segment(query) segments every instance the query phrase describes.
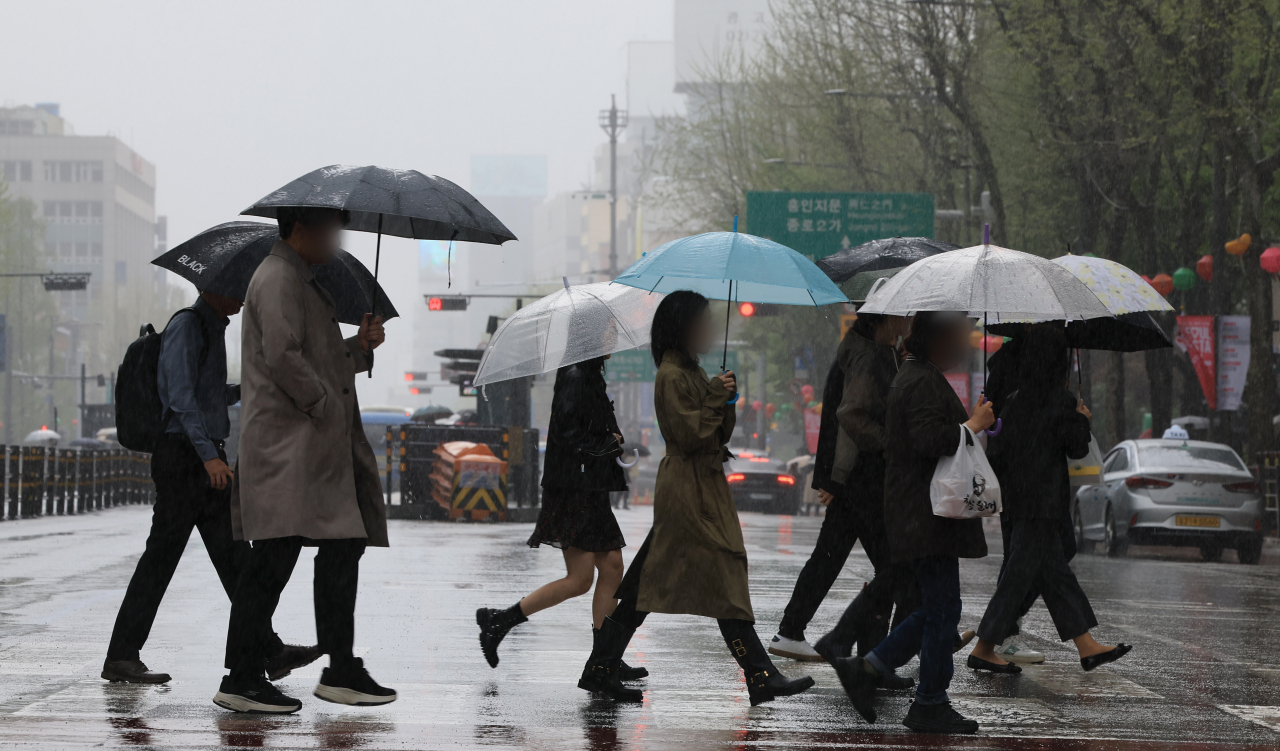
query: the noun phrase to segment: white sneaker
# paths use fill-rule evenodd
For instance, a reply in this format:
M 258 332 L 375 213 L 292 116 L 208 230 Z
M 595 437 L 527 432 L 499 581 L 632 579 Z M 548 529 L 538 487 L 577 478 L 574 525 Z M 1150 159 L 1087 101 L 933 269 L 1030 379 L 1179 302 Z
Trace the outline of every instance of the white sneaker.
M 994 649 L 994 653 L 1008 662 L 1019 664 L 1036 664 L 1045 662 L 1046 656 L 1042 653 L 1027 646 L 1018 635 L 1010 637 Z
M 825 659 L 820 655 L 804 640 L 794 640 L 778 635 L 774 635 L 767 650 L 772 654 L 806 662 L 821 662 Z

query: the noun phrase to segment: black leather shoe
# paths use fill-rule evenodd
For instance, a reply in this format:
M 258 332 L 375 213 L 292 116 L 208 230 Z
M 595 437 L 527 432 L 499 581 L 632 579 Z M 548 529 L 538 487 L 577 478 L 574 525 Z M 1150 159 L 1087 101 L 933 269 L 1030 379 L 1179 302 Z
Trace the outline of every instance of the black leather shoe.
M 835 670 L 846 693 L 854 707 L 867 723 L 874 724 L 876 720 L 876 712 L 874 706 L 874 692 L 879 679 L 878 673 L 868 670 L 864 659 L 860 657 L 840 658 L 834 664 Z
M 975 670 L 986 671 L 997 674 L 1017 674 L 1023 671 L 1018 665 L 1012 663 L 1000 664 L 995 663 L 982 659 L 970 654 L 967 659 L 967 666 L 971 669 Z
M 979 723 L 964 717 L 954 710 L 950 703 L 931 705 L 924 705 L 914 701 L 902 723 L 907 727 L 918 732 L 942 734 L 974 734 L 979 728 Z
M 318 646 L 302 646 L 285 644 L 277 654 L 267 659 L 265 665 L 269 680 L 274 681 L 279 680 L 291 674 L 292 670 L 303 667 L 317 660 L 322 654 Z
M 1079 659 L 1084 671 L 1091 671 L 1105 664 L 1116 661 L 1132 650 L 1132 645 L 1128 645 L 1121 643 L 1111 650 L 1095 655 Z
M 746 678 L 751 707 L 772 701 L 776 698 L 795 695 L 806 691 L 816 683 L 808 676 L 790 680 L 774 666 L 768 652 L 760 640 L 752 622 L 734 619 L 719 621 L 722 636 Z
M 903 691 L 915 688 L 915 680 L 909 677 L 900 676 L 895 673 L 891 673 L 887 675 L 881 675 L 879 680 L 878 687 L 890 691 Z
M 102 678 L 112 682 L 118 682 L 148 684 L 161 684 L 169 682 L 171 678 L 170 674 L 152 671 L 140 660 L 114 660 L 107 658 L 104 662 L 104 666 L 101 674 Z
M 649 671 L 643 667 L 634 667 L 629 665 L 624 661 L 620 661 L 618 669 L 618 675 L 620 680 L 625 681 L 634 681 L 643 679 L 649 677 Z

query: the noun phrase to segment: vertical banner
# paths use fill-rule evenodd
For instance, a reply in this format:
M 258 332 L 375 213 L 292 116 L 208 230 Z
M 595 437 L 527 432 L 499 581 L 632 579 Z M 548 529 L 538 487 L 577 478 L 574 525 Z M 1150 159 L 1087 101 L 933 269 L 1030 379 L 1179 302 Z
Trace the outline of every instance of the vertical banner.
M 1217 396 L 1214 345 L 1214 316 L 1177 316 L 1177 326 L 1176 346 L 1187 354 L 1195 371 L 1210 409 L 1217 409 Z
M 1246 383 L 1247 373 L 1250 363 L 1250 316 L 1219 316 L 1218 321 L 1218 331 L 1217 408 L 1226 411 L 1238 411 Z
M 806 445 L 810 454 L 816 454 L 818 445 L 821 422 L 821 415 L 817 410 L 810 408 L 806 408 L 803 414 Z
M 980 371 L 970 373 L 970 390 L 969 388 L 970 398 L 969 405 L 977 404 L 979 397 L 982 393 L 985 386 L 985 374 Z
M 968 373 L 946 373 L 945 377 L 961 401 L 966 411 L 970 410 L 970 378 Z

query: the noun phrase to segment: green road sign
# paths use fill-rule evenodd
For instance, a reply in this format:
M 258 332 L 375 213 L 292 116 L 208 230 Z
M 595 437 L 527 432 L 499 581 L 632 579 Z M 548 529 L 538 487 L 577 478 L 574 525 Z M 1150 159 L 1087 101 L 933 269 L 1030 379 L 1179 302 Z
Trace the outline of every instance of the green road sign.
M 606 377 L 610 383 L 632 382 L 654 382 L 656 371 L 650 350 L 628 350 L 615 353 L 606 363 Z M 710 374 L 718 373 L 721 359 L 721 355 L 719 351 L 703 356 L 702 367 Z M 729 351 L 727 362 L 729 370 L 737 371 L 739 360 L 738 351 Z
M 785 245 L 815 260 L 868 241 L 893 237 L 934 237 L 934 198 L 932 194 L 904 193 L 747 192 L 745 231 Z

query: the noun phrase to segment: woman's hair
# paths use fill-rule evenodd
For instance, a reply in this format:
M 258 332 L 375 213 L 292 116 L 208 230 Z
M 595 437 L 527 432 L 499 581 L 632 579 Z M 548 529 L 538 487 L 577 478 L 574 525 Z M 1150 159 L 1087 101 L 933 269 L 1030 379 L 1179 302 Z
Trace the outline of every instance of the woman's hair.
M 684 353 L 692 358 L 697 357 L 687 350 L 689 337 L 693 326 L 699 317 L 709 304 L 707 298 L 698 293 L 687 290 L 679 290 L 666 295 L 656 309 L 651 328 L 651 349 L 655 364 L 660 366 L 664 355 L 668 350 Z
M 1062 328 L 1038 328 L 1029 331 L 1021 337 L 1022 341 L 1017 357 L 1020 386 L 1041 391 L 1062 388 L 1070 371 L 1070 355 L 1065 332 Z
M 865 339 L 874 339 L 876 332 L 880 325 L 884 323 L 888 316 L 882 314 L 866 313 L 859 313 L 852 327 L 853 331 Z
M 590 379 L 598 379 L 603 380 L 605 372 L 606 360 L 604 356 L 594 358 L 562 367 L 557 370 L 557 378 L 568 369 L 576 366 L 581 371 Z
M 950 329 L 962 318 L 963 314 L 951 312 L 921 311 L 913 316 L 909 333 L 903 343 L 904 348 L 917 359 L 928 360 L 930 353 L 939 339 L 948 335 Z

